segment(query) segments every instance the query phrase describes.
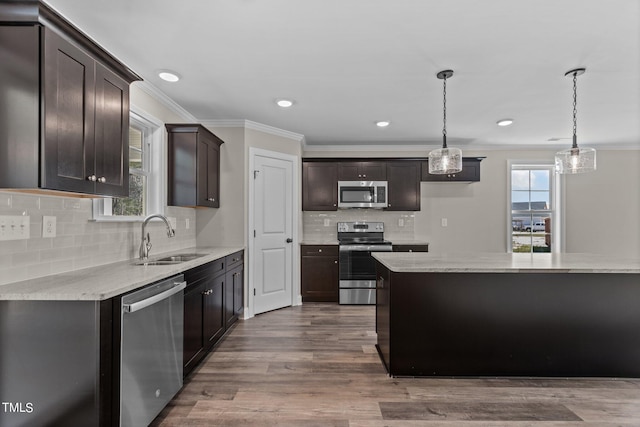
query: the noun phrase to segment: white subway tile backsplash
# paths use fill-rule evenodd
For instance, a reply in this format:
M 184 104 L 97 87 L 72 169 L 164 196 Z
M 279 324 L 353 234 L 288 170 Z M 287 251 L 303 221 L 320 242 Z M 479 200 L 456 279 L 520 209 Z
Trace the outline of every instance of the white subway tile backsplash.
M 395 239 L 400 240 L 412 240 L 415 236 L 415 229 L 414 222 L 415 216 L 413 212 L 393 212 L 369 209 L 351 209 L 328 212 L 303 212 L 303 239 L 309 241 L 324 241 L 337 239 L 337 222 L 354 221 L 385 222 L 385 239 L 392 241 Z M 398 225 L 402 218 L 403 226 Z M 325 225 L 325 221 L 328 221 L 328 225 Z
M 0 285 L 32 278 L 136 258 L 141 238 L 141 222 L 97 222 L 89 221 L 92 217 L 92 199 L 53 196 L 0 191 L 0 215 L 30 215 L 30 239 L 15 241 L 0 241 Z M 164 223 L 152 223 L 146 228 L 150 233 L 153 246 L 151 255 L 173 250 L 178 250 L 196 245 L 195 209 L 167 207 L 166 215 L 178 218 L 178 225 L 175 238 L 168 239 Z M 55 238 L 42 238 L 42 219 L 44 215 L 56 217 L 57 229 Z M 192 225 L 188 231 L 184 225 L 187 218 Z

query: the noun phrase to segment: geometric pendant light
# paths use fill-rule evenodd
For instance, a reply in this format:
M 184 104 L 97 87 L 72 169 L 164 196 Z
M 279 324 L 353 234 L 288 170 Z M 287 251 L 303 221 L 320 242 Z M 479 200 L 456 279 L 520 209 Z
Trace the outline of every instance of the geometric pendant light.
M 577 86 L 576 84 L 577 76 L 582 74 L 586 71 L 585 68 L 578 68 L 566 72 L 565 76 L 573 76 L 573 143 L 571 148 L 559 151 L 555 156 L 555 163 L 556 171 L 561 174 L 575 174 L 596 171 L 596 149 L 583 147 L 579 148 L 577 142 Z
M 443 143 L 442 147 L 431 151 L 429 154 L 429 174 L 448 174 L 460 172 L 462 169 L 462 151 L 457 148 L 451 148 L 447 147 L 446 136 L 447 136 L 446 125 L 446 80 L 454 75 L 452 70 L 444 70 L 436 74 L 437 78 L 443 80 Z

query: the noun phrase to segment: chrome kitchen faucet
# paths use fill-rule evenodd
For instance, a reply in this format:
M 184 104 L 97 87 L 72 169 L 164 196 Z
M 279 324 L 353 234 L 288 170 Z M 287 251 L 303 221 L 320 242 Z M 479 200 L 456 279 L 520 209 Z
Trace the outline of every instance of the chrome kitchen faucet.
M 154 214 L 146 217 L 142 224 L 142 238 L 141 245 L 139 251 L 139 256 L 141 260 L 146 261 L 148 258 L 149 252 L 152 246 L 150 241 L 150 237 L 149 233 L 146 233 L 146 226 L 149 221 L 154 218 L 158 218 L 162 219 L 165 223 L 167 227 L 167 236 L 171 238 L 175 236 L 175 231 L 171 226 L 169 221 L 164 215 L 158 214 Z

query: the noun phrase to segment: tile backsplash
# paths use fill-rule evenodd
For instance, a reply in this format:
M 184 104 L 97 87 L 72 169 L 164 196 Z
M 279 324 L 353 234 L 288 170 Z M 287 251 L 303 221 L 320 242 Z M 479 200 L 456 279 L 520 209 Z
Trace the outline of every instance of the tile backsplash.
M 414 230 L 415 212 L 392 212 L 373 209 L 348 209 L 344 210 L 321 212 L 311 212 L 307 211 L 303 212 L 303 241 L 316 241 L 320 242 L 337 240 L 337 222 L 350 221 L 371 221 L 384 222 L 385 226 L 385 239 L 392 241 L 394 240 L 410 240 L 414 239 Z
M 20 216 L 25 215 L 30 217 L 30 238 L 26 240 L 14 240 L 0 241 L 0 285 L 18 281 L 137 258 L 141 237 L 141 222 L 92 222 L 92 200 L 87 198 L 78 198 L 9 192 L 0 192 L 0 215 Z M 165 216 L 176 218 L 176 238 L 167 238 L 165 223 L 152 221 L 147 227 L 152 243 L 151 255 L 196 246 L 195 208 L 166 207 Z M 43 216 L 56 216 L 56 238 L 42 238 L 42 228 Z M 187 221 L 190 226 L 187 230 Z

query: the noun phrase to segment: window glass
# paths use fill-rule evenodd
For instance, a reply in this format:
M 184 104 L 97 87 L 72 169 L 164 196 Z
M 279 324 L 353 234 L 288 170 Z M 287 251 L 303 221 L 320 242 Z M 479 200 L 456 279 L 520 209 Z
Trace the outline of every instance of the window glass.
M 513 164 L 511 168 L 511 189 L 510 193 L 511 213 L 511 231 L 510 248 L 512 252 L 551 252 L 557 226 L 555 218 L 557 214 L 553 200 L 555 180 L 552 164 L 539 164 L 535 165 Z
M 145 141 L 146 137 L 144 128 L 134 121 L 132 121 L 129 132 L 129 197 L 123 198 L 112 198 L 111 216 L 146 216 L 147 178 L 149 168 L 146 160 L 148 157 L 146 152 L 149 148 L 149 144 Z

